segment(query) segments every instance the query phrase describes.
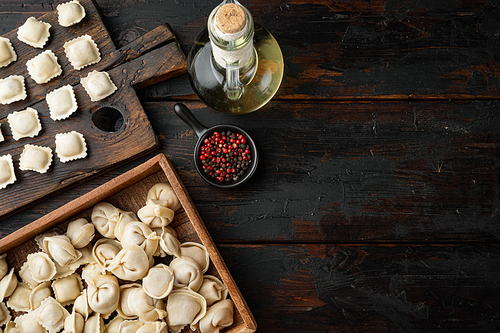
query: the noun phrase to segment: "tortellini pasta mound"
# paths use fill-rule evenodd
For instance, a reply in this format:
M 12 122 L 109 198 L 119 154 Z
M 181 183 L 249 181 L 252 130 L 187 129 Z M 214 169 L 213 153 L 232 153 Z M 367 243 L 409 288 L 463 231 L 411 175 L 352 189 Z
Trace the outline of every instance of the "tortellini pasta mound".
M 14 269 L 8 267 L 5 254 L 0 255 L 0 326 L 5 324 L 5 332 L 30 333 L 129 333 L 177 333 L 188 327 L 192 330 L 198 329 L 203 333 L 216 333 L 233 324 L 234 303 L 228 297 L 228 291 L 220 279 L 212 275 L 204 275 L 210 264 L 208 252 L 203 245 L 193 242 L 180 242 L 174 229 L 168 225 L 141 222 L 141 214 L 124 211 L 108 202 L 100 202 L 94 206 L 90 216 L 78 217 L 68 221 L 66 230 L 54 229 L 34 238 L 41 251 L 28 255 L 18 272 L 19 280 Z M 169 184 L 160 183 L 150 189 L 144 206 L 155 206 L 175 212 L 181 204 Z M 11 318 L 10 310 L 16 311 L 15 320 Z M 172 261 L 161 259 L 171 255 Z

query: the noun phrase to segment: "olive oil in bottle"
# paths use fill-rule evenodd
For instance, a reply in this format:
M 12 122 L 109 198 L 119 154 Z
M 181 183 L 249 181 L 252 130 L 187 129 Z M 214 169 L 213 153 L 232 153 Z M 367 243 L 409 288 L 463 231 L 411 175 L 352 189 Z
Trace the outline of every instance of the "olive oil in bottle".
M 188 54 L 187 67 L 189 78 L 194 91 L 205 104 L 219 111 L 230 114 L 243 114 L 255 111 L 264 105 L 274 96 L 282 81 L 284 65 L 283 58 L 279 45 L 271 33 L 264 28 L 254 23 L 249 11 L 235 0 L 226 0 L 212 11 L 209 17 L 207 26 L 195 40 Z

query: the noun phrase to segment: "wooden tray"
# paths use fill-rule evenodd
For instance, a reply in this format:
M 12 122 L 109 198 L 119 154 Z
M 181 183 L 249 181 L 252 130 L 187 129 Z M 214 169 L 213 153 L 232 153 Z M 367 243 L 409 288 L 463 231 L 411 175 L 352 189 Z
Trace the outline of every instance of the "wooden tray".
M 11 40 L 19 60 L 0 70 L 0 79 L 12 75 L 24 75 L 28 96 L 26 100 L 0 106 L 0 125 L 6 140 L 0 143 L 0 155 L 10 154 L 13 156 L 17 181 L 0 191 L 0 218 L 5 215 L 58 190 L 133 159 L 157 148 L 159 143 L 157 138 L 133 88 L 141 88 L 186 72 L 186 59 L 173 33 L 167 24 L 158 27 L 121 49 L 116 49 L 103 23 L 93 0 L 80 0 L 86 11 L 86 17 L 77 25 L 67 28 L 61 27 L 57 21 L 57 12 L 48 13 L 38 19 L 51 24 L 51 36 L 44 49 L 36 49 L 17 40 L 17 29 L 3 35 Z M 66 56 L 63 47 L 65 42 L 85 34 L 90 35 L 99 47 L 102 60 L 79 71 L 73 69 Z M 74 86 L 79 109 L 67 119 L 54 122 L 49 116 L 48 106 L 44 100 L 46 93 L 67 84 Z M 52 50 L 57 56 L 63 71 L 62 75 L 45 84 L 36 84 L 26 71 L 26 61 L 48 49 Z M 26 138 L 16 141 L 12 138 L 7 119 L 9 113 L 22 110 L 29 106 L 35 108 L 39 113 L 42 129 L 40 134 L 34 138 Z M 82 133 L 86 139 L 88 154 L 87 158 L 66 163 L 61 163 L 55 153 L 55 134 L 68 132 L 73 130 Z M 50 147 L 54 155 L 49 171 L 43 175 L 32 171 L 21 171 L 18 167 L 19 158 L 25 144 L 32 144 Z M 118 89 L 114 94 L 98 102 L 92 102 L 84 89 L 79 83 L 81 78 L 95 70 L 108 72 Z
M 94 205 L 102 201 L 108 202 L 123 210 L 137 212 L 145 203 L 148 190 L 155 184 L 161 182 L 169 182 L 180 200 L 182 208 L 176 212 L 174 219 L 170 225 L 177 231 L 180 242 L 192 241 L 202 243 L 208 250 L 211 261 L 211 266 L 206 274 L 218 276 L 226 286 L 235 305 L 234 324 L 222 332 L 230 333 L 243 332 L 248 333 L 256 331 L 256 322 L 206 228 L 170 161 L 161 153 L 143 164 L 116 178 L 75 200 L 50 213 L 0 240 L 0 253 L 7 253 L 7 261 L 10 267 L 15 267 L 17 271 L 25 260 L 28 254 L 39 250 L 34 240 L 35 236 L 54 227 L 60 227 L 65 230 L 67 223 L 77 218 L 83 217 L 90 221 L 91 212 Z M 191 332 L 189 328 L 185 328 L 183 332 Z

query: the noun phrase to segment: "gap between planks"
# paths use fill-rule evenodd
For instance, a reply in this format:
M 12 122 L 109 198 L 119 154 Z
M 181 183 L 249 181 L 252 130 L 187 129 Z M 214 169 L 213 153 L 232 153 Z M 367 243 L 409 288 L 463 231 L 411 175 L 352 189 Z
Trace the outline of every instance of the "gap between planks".
M 322 245 L 337 245 L 340 247 L 364 247 L 368 246 L 389 247 L 423 247 L 427 246 L 434 247 L 448 247 L 471 246 L 487 246 L 500 247 L 500 242 L 496 241 L 451 241 L 404 241 L 398 242 L 393 240 L 386 242 L 382 241 L 350 242 L 346 243 L 342 242 L 324 241 L 279 241 L 273 240 L 268 242 L 264 241 L 252 242 L 254 241 L 226 241 L 214 240 L 215 246 L 232 247 L 244 247 L 267 246 L 299 246 Z
M 458 102 L 483 101 L 499 101 L 500 97 L 496 96 L 453 96 L 431 95 L 413 96 L 385 95 L 383 96 L 375 96 L 365 97 L 361 96 L 357 97 L 356 96 L 346 97 L 344 96 L 324 98 L 302 98 L 284 97 L 282 96 L 273 98 L 270 102 L 276 102 L 317 103 L 329 103 L 333 102 L 346 103 L 359 103 L 386 102 Z M 177 96 L 157 97 L 140 97 L 141 102 L 187 102 L 200 101 L 196 95 L 181 95 Z

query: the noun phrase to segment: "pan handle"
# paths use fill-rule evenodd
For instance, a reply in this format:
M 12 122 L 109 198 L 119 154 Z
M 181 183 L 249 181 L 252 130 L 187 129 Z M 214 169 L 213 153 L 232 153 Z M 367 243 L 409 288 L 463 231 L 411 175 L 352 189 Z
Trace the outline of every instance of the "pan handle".
M 176 103 L 174 106 L 174 112 L 187 124 L 194 130 L 198 138 L 202 137 L 208 129 L 208 128 L 201 124 L 198 120 L 193 114 L 184 104 L 180 103 Z

